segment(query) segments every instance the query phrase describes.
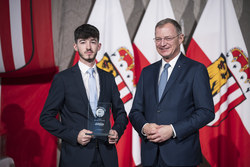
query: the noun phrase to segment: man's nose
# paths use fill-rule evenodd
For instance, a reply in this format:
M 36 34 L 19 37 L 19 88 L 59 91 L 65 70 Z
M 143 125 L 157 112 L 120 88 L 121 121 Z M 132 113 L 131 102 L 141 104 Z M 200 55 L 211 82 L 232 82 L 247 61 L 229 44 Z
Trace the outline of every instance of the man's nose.
M 91 48 L 91 43 L 90 42 L 86 42 L 86 48 L 89 49 Z
M 165 46 L 167 43 L 167 41 L 163 38 L 162 37 L 160 44 L 161 46 Z

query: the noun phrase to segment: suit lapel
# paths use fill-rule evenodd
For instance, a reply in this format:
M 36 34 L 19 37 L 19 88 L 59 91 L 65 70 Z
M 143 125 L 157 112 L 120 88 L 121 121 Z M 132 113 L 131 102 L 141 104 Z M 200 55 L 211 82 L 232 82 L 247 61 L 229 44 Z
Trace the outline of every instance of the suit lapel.
M 161 100 L 163 99 L 168 91 L 172 86 L 175 82 L 179 75 L 183 68 L 182 67 L 184 63 L 183 57 L 185 56 L 182 53 L 176 63 L 174 68 L 168 81 L 163 93 Z
M 154 86 L 155 98 L 153 98 L 157 100 L 156 103 L 160 102 L 159 101 L 158 88 L 159 90 L 158 84 L 159 78 L 159 74 L 162 63 L 161 59 L 160 61 L 156 62 L 156 66 L 155 67 L 152 76 L 151 74 L 152 78 L 152 79 L 154 83 L 152 84 L 156 86 Z
M 82 77 L 81 72 L 79 68 L 78 63 L 76 65 L 72 67 L 72 72 L 73 74 L 76 87 L 79 91 L 82 96 L 84 102 L 85 102 L 89 103 L 86 91 Z
M 105 75 L 102 74 L 102 70 L 97 67 L 97 71 L 99 75 L 99 79 L 100 89 L 100 93 L 99 97 L 98 102 L 103 102 L 104 93 L 105 89 L 105 84 L 104 86 L 105 82 Z

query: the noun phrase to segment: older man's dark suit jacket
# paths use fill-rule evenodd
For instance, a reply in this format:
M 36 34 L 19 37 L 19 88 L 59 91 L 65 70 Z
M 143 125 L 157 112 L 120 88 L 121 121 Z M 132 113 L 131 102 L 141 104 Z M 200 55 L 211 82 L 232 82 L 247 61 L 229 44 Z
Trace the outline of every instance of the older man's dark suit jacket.
M 78 133 L 83 129 L 87 129 L 88 109 L 89 102 L 84 85 L 78 63 L 75 66 L 59 73 L 55 76 L 51 86 L 49 94 L 40 117 L 40 124 L 48 131 L 52 134 L 62 139 L 62 145 L 60 161 L 60 167 L 78 167 L 89 166 L 93 159 L 96 144 L 93 140 L 85 146 L 81 146 L 77 141 Z M 117 131 L 120 138 L 124 131 L 128 122 L 127 116 L 124 107 L 123 102 L 121 101 L 119 92 L 116 84 L 113 75 L 98 68 L 97 67 L 100 81 L 100 91 L 99 102 L 105 102 L 112 103 L 112 109 L 114 121 L 113 129 Z M 115 145 L 110 145 L 107 141 L 100 143 L 99 147 L 102 158 L 104 162 L 105 166 L 118 166 L 117 154 Z M 61 121 L 56 120 L 56 115 L 60 112 Z
M 162 97 L 159 102 L 158 95 L 158 81 L 161 64 L 161 60 L 143 69 L 137 87 L 136 93 L 131 111 L 129 117 L 133 126 L 142 138 L 141 148 L 142 164 L 146 166 L 150 166 L 153 164 L 157 154 L 157 150 L 159 149 L 161 157 L 167 165 L 174 166 L 191 166 L 198 165 L 201 161 L 202 157 L 199 139 L 199 129 L 214 119 L 214 107 L 209 83 L 209 79 L 207 71 L 204 65 L 190 59 L 181 54 L 176 64 L 168 81 Z M 142 128 L 145 123 L 155 123 L 159 125 L 167 125 L 172 124 L 176 132 L 177 136 L 159 144 L 149 142 L 141 132 Z

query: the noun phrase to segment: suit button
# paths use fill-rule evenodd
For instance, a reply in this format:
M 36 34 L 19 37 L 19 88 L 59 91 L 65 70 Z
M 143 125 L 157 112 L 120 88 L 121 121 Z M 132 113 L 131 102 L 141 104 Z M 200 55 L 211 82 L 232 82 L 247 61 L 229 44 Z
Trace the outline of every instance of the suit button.
M 156 111 L 159 113 L 162 111 L 158 110 Z

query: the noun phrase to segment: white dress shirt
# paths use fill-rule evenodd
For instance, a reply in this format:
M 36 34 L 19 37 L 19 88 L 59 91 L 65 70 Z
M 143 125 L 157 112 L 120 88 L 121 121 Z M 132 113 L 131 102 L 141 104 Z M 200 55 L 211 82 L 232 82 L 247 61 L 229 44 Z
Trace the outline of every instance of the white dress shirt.
M 170 64 L 170 66 L 168 68 L 168 79 L 169 79 L 171 74 L 178 59 L 181 53 L 179 53 L 175 58 L 171 60 L 168 64 Z M 165 64 L 167 64 L 167 62 L 165 62 L 162 58 L 162 63 L 159 74 L 159 78 L 158 82 L 159 84 L 160 77 L 163 71 Z
M 86 91 L 88 99 L 89 99 L 89 88 L 88 90 L 89 86 L 88 81 L 90 74 L 88 73 L 88 69 L 90 69 L 90 67 L 84 64 L 80 61 L 78 61 L 78 65 L 80 69 L 82 77 Z M 99 77 L 99 73 L 98 75 L 96 64 L 91 68 L 94 68 L 94 72 L 93 74 L 95 78 L 97 87 L 97 92 L 98 98 L 99 100 L 100 90 Z

